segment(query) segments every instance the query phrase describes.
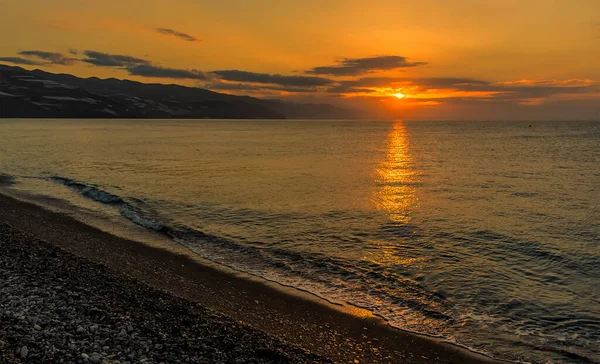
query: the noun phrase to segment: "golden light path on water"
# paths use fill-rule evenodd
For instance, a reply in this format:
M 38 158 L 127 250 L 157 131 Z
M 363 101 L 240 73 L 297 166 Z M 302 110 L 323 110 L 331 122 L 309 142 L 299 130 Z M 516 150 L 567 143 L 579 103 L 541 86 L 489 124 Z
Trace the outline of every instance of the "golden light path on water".
M 414 167 L 410 144 L 409 135 L 402 121 L 396 121 L 388 134 L 385 157 L 373 173 L 374 189 L 372 201 L 377 209 L 386 215 L 388 222 L 385 228 L 398 229 L 400 234 L 406 233 L 410 234 L 412 230 L 411 221 L 411 215 L 419 206 L 419 200 L 415 186 L 419 181 L 420 173 Z M 426 302 L 427 298 L 407 292 L 405 287 L 415 287 L 412 279 L 399 275 L 398 271 L 405 271 L 420 270 L 425 258 L 411 255 L 398 241 L 389 241 L 385 239 L 370 240 L 372 250 L 368 251 L 362 259 L 366 262 L 373 263 L 380 269 L 379 274 L 389 282 L 393 282 L 387 289 L 385 296 L 410 300 L 414 302 L 421 302 L 422 306 L 438 309 L 435 302 Z M 401 327 L 436 332 L 442 328 L 443 324 L 439 319 L 427 317 L 409 307 L 397 306 L 392 301 L 376 296 L 370 296 L 373 306 L 388 308 L 388 317 Z M 394 306 L 393 310 L 390 305 Z
M 418 206 L 418 200 L 414 186 L 418 181 L 418 175 L 412 168 L 413 161 L 410 152 L 410 145 L 406 129 L 402 121 L 396 121 L 391 131 L 388 136 L 387 155 L 386 159 L 376 171 L 375 183 L 378 187 L 374 201 L 378 209 L 386 212 L 390 220 L 395 223 L 402 224 L 406 224 L 410 222 L 410 209 Z
M 373 201 L 377 209 L 385 213 L 391 223 L 397 226 L 407 226 L 411 220 L 411 210 L 417 208 L 419 201 L 414 186 L 419 180 L 419 173 L 414 171 L 408 135 L 403 121 L 396 121 L 388 136 L 386 158 L 375 171 L 374 176 L 375 188 Z M 399 256 L 396 246 L 384 241 L 374 241 L 373 243 L 378 247 L 377 251 L 371 253 L 362 259 L 386 266 L 395 265 L 411 265 L 421 260 L 413 257 Z

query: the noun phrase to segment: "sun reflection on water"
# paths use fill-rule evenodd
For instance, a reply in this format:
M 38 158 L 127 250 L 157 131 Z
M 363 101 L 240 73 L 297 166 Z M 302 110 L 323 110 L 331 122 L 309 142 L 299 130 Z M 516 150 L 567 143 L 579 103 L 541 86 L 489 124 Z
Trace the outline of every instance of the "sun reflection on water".
M 408 134 L 402 121 L 397 121 L 388 135 L 386 157 L 375 171 L 374 176 L 375 187 L 373 201 L 378 210 L 384 212 L 389 224 L 405 233 L 412 231 L 411 220 L 411 214 L 419 203 L 415 186 L 419 181 L 419 174 L 413 167 L 413 161 L 411 155 Z M 363 260 L 376 264 L 389 270 L 399 266 L 412 266 L 416 268 L 423 262 L 423 258 L 410 256 L 396 244 L 384 239 L 371 240 L 371 250 L 364 256 Z
M 380 167 L 376 170 L 375 183 L 377 187 L 375 194 L 374 201 L 378 210 L 385 211 L 389 219 L 396 224 L 408 224 L 411 219 L 410 210 L 418 206 L 418 198 L 416 193 L 415 186 L 418 182 L 418 173 L 414 171 L 412 159 L 409 148 L 410 148 L 408 136 L 404 125 L 402 121 L 397 121 L 388 136 L 387 155 L 386 160 L 381 163 Z

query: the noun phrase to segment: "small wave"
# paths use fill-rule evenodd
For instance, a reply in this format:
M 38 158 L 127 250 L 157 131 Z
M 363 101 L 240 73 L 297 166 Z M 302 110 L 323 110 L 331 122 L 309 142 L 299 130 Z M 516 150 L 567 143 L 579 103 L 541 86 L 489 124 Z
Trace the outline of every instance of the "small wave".
M 122 202 L 121 198 L 117 196 L 95 188 L 88 187 L 81 191 L 83 195 L 91 198 L 99 202 L 107 204 L 114 204 Z
M 54 176 L 49 178 L 53 181 L 74 189 L 80 192 L 84 196 L 98 202 L 109 205 L 113 205 L 119 207 L 120 215 L 137 225 L 158 232 L 167 232 L 168 228 L 156 219 L 150 216 L 151 214 L 134 205 L 135 204 L 140 205 L 144 202 L 135 198 L 131 198 L 131 203 L 127 203 L 122 197 L 112 194 L 99 188 L 95 185 L 80 182 L 72 179 L 59 176 Z
M 515 192 L 511 194 L 513 195 L 511 196 L 527 198 L 531 197 L 535 197 L 539 195 L 537 193 L 527 192 Z
M 12 176 L 7 174 L 1 173 L 0 174 L 0 186 L 5 185 L 5 186 L 9 186 L 15 183 L 15 178 Z
M 158 232 L 167 232 L 168 230 L 164 225 L 154 219 L 147 217 L 145 217 L 143 212 L 136 208 L 131 205 L 124 203 L 120 210 L 120 214 L 137 225 L 141 226 L 148 229 Z
M 550 265 L 556 265 L 561 267 L 560 272 L 564 273 L 568 271 L 580 272 L 592 276 L 597 276 L 598 257 L 590 255 L 581 255 L 576 258 L 550 245 L 544 244 L 537 241 L 521 239 L 498 233 L 487 230 L 468 231 L 468 237 L 464 240 L 471 243 L 471 245 L 480 255 L 494 258 L 500 260 L 510 259 L 513 261 L 520 261 L 524 264 L 530 261 L 535 261 L 538 267 L 545 263 L 547 268 Z M 502 244 L 502 249 L 495 249 L 497 244 Z M 463 240 L 459 237 L 455 237 L 456 240 Z
M 54 176 L 49 178 L 55 182 L 59 183 L 77 190 L 84 196 L 94 200 L 101 203 L 108 204 L 118 204 L 123 203 L 122 198 L 118 196 L 102 190 L 94 185 L 82 183 L 75 180 L 63 177 L 58 176 Z

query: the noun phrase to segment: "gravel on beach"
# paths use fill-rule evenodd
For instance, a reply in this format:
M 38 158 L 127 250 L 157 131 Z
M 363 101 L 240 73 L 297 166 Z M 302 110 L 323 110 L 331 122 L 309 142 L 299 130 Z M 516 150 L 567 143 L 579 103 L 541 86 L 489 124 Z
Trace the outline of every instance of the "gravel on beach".
M 220 363 L 297 363 L 330 362 L 325 358 L 314 355 L 303 349 L 186 300 L 168 294 L 112 271 L 105 267 L 75 256 L 4 223 L 0 224 L 0 363 Z

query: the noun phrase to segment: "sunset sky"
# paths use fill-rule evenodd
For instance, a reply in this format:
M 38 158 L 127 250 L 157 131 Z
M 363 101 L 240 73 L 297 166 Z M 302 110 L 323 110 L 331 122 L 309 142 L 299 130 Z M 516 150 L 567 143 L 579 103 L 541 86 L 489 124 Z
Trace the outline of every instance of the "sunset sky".
M 556 119 L 600 119 L 600 0 L 425 0 L 415 1 L 385 0 L 358 1 L 352 0 L 226 0 L 214 1 L 192 0 L 0 0 L 0 63 L 86 77 L 130 79 L 145 82 L 172 83 L 208 88 L 218 92 L 294 101 L 328 103 L 366 110 L 374 117 L 391 117 L 411 119 Z

